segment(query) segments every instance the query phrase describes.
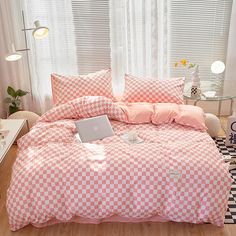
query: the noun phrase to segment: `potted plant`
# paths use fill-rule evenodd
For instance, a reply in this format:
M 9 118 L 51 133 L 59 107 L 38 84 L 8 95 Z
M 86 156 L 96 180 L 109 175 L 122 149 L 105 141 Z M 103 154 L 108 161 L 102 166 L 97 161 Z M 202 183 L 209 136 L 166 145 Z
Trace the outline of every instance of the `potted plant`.
M 22 97 L 29 93 L 20 89 L 16 90 L 9 86 L 8 85 L 7 92 L 9 96 L 10 97 L 5 98 L 4 102 L 8 104 L 9 115 L 10 115 L 20 110 L 21 101 L 21 97 Z

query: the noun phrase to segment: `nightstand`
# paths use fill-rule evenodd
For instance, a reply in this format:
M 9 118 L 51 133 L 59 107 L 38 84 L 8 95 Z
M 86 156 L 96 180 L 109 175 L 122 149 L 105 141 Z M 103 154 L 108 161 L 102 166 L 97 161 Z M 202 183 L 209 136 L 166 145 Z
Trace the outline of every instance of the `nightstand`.
M 2 128 L 0 129 L 0 133 L 3 132 L 5 137 L 5 144 L 2 148 L 0 145 L 0 163 L 1 163 L 8 151 L 14 142 L 17 136 L 23 127 L 26 122 L 26 120 L 22 119 L 9 119 L 5 120 L 3 119 L 1 120 Z
M 218 109 L 217 116 L 220 117 L 221 115 L 222 102 L 228 100 L 230 101 L 230 114 L 228 115 L 231 115 L 233 111 L 234 99 L 236 98 L 235 81 L 226 79 L 222 81 L 212 80 L 201 81 L 201 93 L 202 94 L 197 97 L 192 97 L 191 94 L 191 88 L 192 82 L 189 81 L 185 83 L 184 92 L 184 98 L 186 101 L 186 105 L 190 101 L 192 102 L 194 106 L 196 106 L 198 102 L 202 101 L 209 102 L 218 102 Z M 210 93 L 214 95 L 208 96 L 208 95 Z

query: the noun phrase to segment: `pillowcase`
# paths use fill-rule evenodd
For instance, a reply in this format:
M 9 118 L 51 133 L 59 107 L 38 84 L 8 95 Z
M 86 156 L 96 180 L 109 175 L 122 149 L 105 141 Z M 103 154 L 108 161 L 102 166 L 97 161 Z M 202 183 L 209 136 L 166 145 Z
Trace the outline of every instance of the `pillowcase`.
M 138 78 L 131 75 L 125 74 L 125 89 L 122 101 L 131 102 L 146 102 L 157 103 L 155 102 L 164 103 L 170 103 L 183 104 L 183 94 L 184 82 L 184 78 L 176 78 L 161 80 L 155 80 Z
M 53 101 L 54 105 L 58 105 L 63 104 L 74 99 L 84 96 L 104 96 L 108 98 L 113 98 L 112 88 L 112 84 L 111 69 L 107 69 L 85 75 L 71 76 L 65 76 L 56 74 L 52 74 L 51 77 L 52 89 Z

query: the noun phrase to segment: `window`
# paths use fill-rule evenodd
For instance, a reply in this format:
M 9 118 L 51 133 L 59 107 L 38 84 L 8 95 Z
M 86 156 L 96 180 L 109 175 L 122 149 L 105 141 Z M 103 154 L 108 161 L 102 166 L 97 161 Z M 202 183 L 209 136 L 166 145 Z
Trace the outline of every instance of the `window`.
M 38 19 L 50 29 L 48 38 L 41 40 L 36 40 L 32 37 L 28 37 L 30 52 L 30 59 L 32 79 L 32 88 L 35 98 L 40 100 L 42 107 L 51 100 L 50 75 L 53 71 L 60 74 L 85 74 L 112 66 L 114 91 L 120 93 L 124 86 L 124 73 L 128 72 L 143 76 L 152 76 L 161 78 L 181 76 L 186 75 L 186 68 L 180 68 L 174 69 L 173 63 L 183 58 L 200 65 L 200 79 L 207 79 L 211 77 L 210 66 L 216 60 L 221 60 L 225 62 L 227 50 L 228 37 L 232 5 L 232 0 L 126 0 L 42 0 L 21 0 L 25 12 L 27 27 L 32 27 L 34 20 Z
M 109 17 L 109 0 L 72 0 L 71 3 L 72 3 L 73 21 L 75 29 L 75 38 L 76 48 L 77 62 L 79 73 L 83 74 L 100 70 L 106 68 L 110 68 L 110 40 Z
M 47 23 L 50 28 L 50 43 L 40 43 L 38 50 L 44 55 L 43 62 L 48 63 L 47 58 L 51 58 L 50 63 L 59 65 L 52 70 L 61 72 L 62 66 L 66 67 L 65 72 L 74 71 L 83 74 L 110 67 L 111 66 L 110 33 L 116 33 L 110 31 L 110 14 L 112 18 L 115 13 L 110 9 L 109 2 L 119 5 L 125 6 L 129 6 L 129 1 L 125 0 L 114 2 L 110 0 L 63 0 L 59 1 L 55 0 L 48 1 L 44 0 L 40 1 L 34 0 L 30 1 L 22 0 L 25 4 L 25 9 L 29 23 L 38 18 Z M 183 69 L 174 69 L 172 64 L 182 58 L 186 58 L 192 62 L 200 65 L 200 73 L 201 79 L 208 79 L 211 75 L 210 67 L 213 61 L 218 60 L 225 61 L 232 4 L 232 0 L 161 0 L 156 3 L 156 0 L 150 0 L 151 4 L 144 1 L 137 0 L 132 4 L 133 10 L 128 10 L 131 15 L 129 19 L 137 19 L 136 13 L 140 12 L 150 18 L 147 12 L 148 8 L 152 15 L 155 10 L 158 17 L 156 21 L 157 36 L 151 34 L 152 39 L 149 39 L 153 44 L 166 34 L 166 45 L 167 50 L 158 52 L 167 54 L 167 61 L 160 63 L 162 67 L 167 65 L 168 74 L 173 77 L 183 75 L 186 71 Z M 143 35 L 150 31 L 149 24 L 154 28 L 155 19 L 151 22 L 130 22 L 129 29 L 136 28 L 140 25 Z M 142 58 L 133 57 L 135 58 L 126 58 L 126 61 L 137 61 L 137 65 L 152 62 L 152 67 L 158 67 L 147 57 L 143 63 Z M 162 31 L 163 26 L 158 25 L 163 21 L 167 30 Z M 142 50 L 140 46 L 133 50 L 142 51 L 146 49 L 146 44 Z M 140 4 L 146 7 L 142 9 L 137 9 Z M 153 57 L 152 53 L 148 52 L 149 57 Z M 112 25 L 116 30 L 120 27 Z M 158 8 L 153 10 L 157 3 Z M 122 14 L 117 17 L 123 18 Z M 167 5 L 161 9 L 162 5 Z M 165 17 L 166 21 L 161 19 Z M 119 20 L 118 24 L 123 20 Z
M 226 58 L 228 37 L 232 4 L 232 0 L 170 0 L 169 4 L 169 15 L 170 47 L 169 55 L 170 61 L 170 72 L 171 76 L 176 76 L 183 75 L 186 71 L 180 68 L 176 69 L 173 68 L 174 62 L 176 62 L 182 58 L 186 58 L 192 62 L 200 65 L 200 79 L 207 79 L 211 78 L 211 65 L 216 59 L 225 62 Z

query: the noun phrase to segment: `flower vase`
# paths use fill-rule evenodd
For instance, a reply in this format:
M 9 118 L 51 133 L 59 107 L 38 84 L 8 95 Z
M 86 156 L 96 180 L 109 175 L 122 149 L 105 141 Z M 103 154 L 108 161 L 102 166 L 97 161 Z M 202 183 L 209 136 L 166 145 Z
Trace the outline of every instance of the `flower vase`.
M 191 97 L 194 98 L 198 98 L 201 94 L 200 84 L 199 71 L 199 66 L 197 65 L 191 75 L 192 84 L 191 91 Z

